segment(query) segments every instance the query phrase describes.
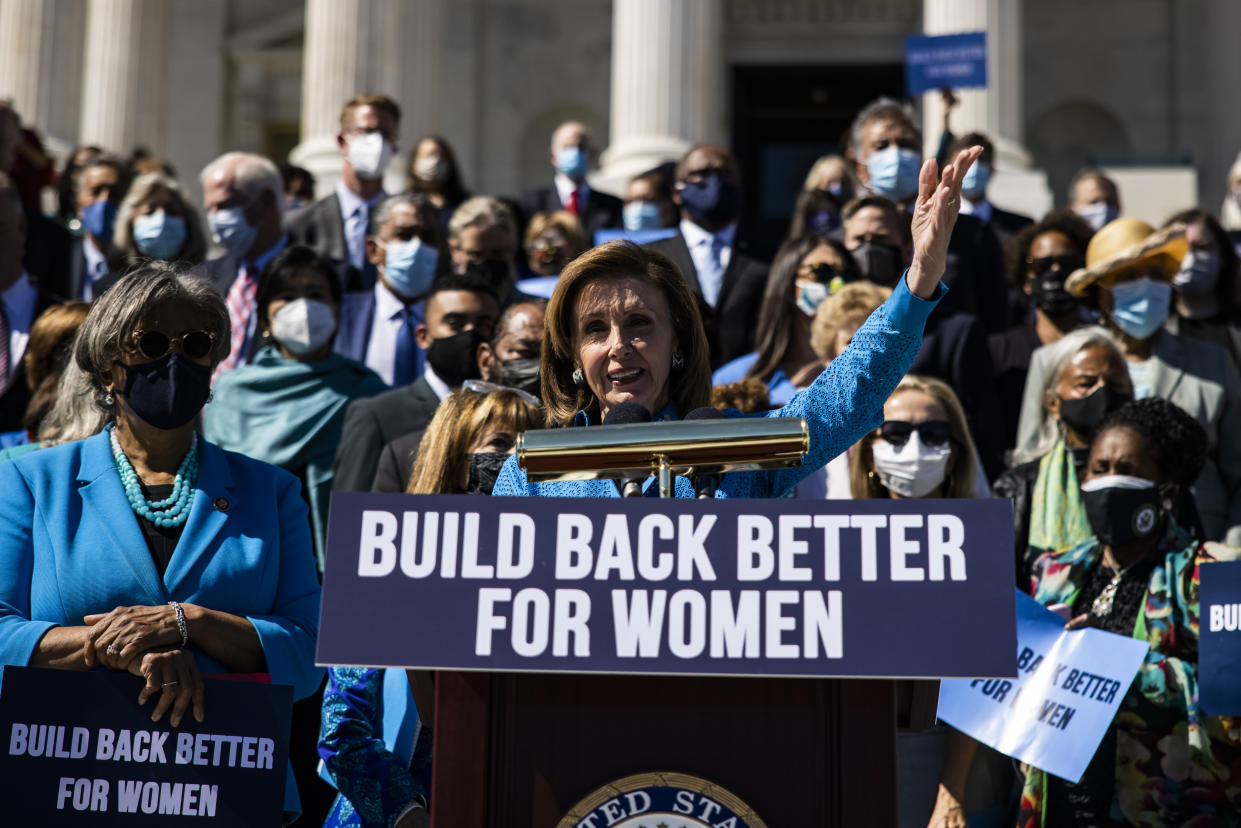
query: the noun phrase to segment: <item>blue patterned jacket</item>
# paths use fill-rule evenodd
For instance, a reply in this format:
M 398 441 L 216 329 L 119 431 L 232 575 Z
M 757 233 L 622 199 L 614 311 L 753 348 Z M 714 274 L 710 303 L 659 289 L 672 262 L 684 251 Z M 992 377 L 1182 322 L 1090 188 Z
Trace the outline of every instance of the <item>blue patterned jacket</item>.
M 810 434 L 810 449 L 799 468 L 758 472 L 738 472 L 725 475 L 715 497 L 765 498 L 785 496 L 802 480 L 850 447 L 868 432 L 882 423 L 884 404 L 917 356 L 926 319 L 947 290 L 941 282 L 933 299 L 924 300 L 911 293 L 902 276 L 889 299 L 869 317 L 840 356 L 833 360 L 814 382 L 779 409 L 765 414 L 774 417 L 801 417 L 807 422 Z M 612 480 L 574 481 L 530 483 L 512 456 L 502 469 L 492 495 L 497 496 L 588 497 L 619 497 L 619 492 Z M 676 477 L 675 497 L 694 498 L 693 484 L 687 477 Z M 646 481 L 646 492 L 658 491 L 653 476 Z M 746 416 L 730 410 L 729 416 Z

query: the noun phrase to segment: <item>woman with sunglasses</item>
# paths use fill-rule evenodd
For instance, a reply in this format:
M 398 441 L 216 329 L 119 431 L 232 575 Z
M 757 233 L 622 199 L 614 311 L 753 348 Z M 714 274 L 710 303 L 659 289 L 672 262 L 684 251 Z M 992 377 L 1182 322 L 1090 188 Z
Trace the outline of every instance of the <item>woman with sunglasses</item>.
M 618 403 L 642 405 L 656 419 L 677 419 L 709 403 L 711 386 L 707 340 L 700 309 L 703 302 L 668 257 L 625 242 L 613 242 L 592 249 L 571 263 L 561 276 L 547 308 L 541 371 L 543 400 L 549 426 L 588 426 L 602 423 Z M 810 447 L 801 468 L 725 474 L 715 493 L 716 497 L 780 497 L 863 436 L 881 418 L 882 406 L 918 352 L 926 319 L 944 291 L 939 282 L 945 268 L 948 244 L 959 208 L 961 179 L 981 148 L 963 151 L 940 175 L 933 159 L 920 169 L 919 192 L 912 216 L 913 262 L 888 299 L 859 330 L 848 347 L 808 386 L 771 415 L 804 417 L 810 430 Z M 531 482 L 510 457 L 494 489 L 497 495 L 619 497 L 613 480 Z M 676 477 L 676 497 L 695 497 L 694 487 L 688 478 Z
M 323 674 L 314 664 L 320 589 L 315 570 L 306 508 L 295 477 L 270 465 L 216 447 L 195 434 L 194 420 L 209 397 L 212 370 L 229 350 L 229 315 L 223 299 L 209 282 L 190 275 L 182 265 L 148 261 L 94 302 L 75 342 L 73 359 L 92 380 L 94 400 L 108 416 L 108 425 L 94 437 L 26 455 L 0 465 L 0 664 L 79 670 L 99 668 L 130 672 L 144 680 L 138 704 L 153 700 L 152 720 L 178 726 L 187 713 L 202 722 L 205 704 L 204 673 L 268 673 L 274 683 L 292 685 L 295 699 L 313 694 Z M 297 811 L 295 787 L 290 786 L 285 810 Z
M 777 253 L 771 269 L 757 323 L 755 352 L 738 357 L 715 371 L 711 379 L 714 386 L 756 377 L 767 384 L 771 405 L 784 405 L 796 392 L 809 386 L 826 365 L 811 346 L 811 327 L 817 309 L 824 300 L 844 284 L 862 279 L 861 274 L 850 253 L 836 240 L 807 235 L 786 241 Z
M 430 672 L 331 667 L 324 699 L 319 750 L 325 776 L 340 792 L 325 824 L 327 828 L 369 825 L 389 825 L 406 828 L 427 824 L 426 797 L 430 787 L 431 755 L 431 727 L 433 690 Z M 518 433 L 541 424 L 542 414 L 527 392 L 468 379 L 461 388 L 443 401 L 423 435 L 407 492 L 411 494 L 490 494 L 502 463 L 514 452 Z
M 388 386 L 371 369 L 332 351 L 341 314 L 342 288 L 332 264 L 307 247 L 295 245 L 279 253 L 262 272 L 256 291 L 258 328 L 266 344 L 243 367 L 221 375 L 203 419 L 203 435 L 217 446 L 277 465 L 298 477 L 311 511 L 315 548 L 322 568 L 334 457 L 340 441 L 346 408 L 351 401 L 386 391 Z

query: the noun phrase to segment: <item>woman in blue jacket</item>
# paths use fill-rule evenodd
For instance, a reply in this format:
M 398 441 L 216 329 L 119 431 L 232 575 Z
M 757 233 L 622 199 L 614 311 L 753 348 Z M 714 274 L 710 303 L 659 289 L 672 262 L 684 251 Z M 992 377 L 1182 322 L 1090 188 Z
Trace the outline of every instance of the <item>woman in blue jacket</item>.
M 292 685 L 296 699 L 315 692 L 323 674 L 314 664 L 320 589 L 316 574 L 306 509 L 295 477 L 277 468 L 212 446 L 195 433 L 193 421 L 208 398 L 213 367 L 230 351 L 229 316 L 223 299 L 209 282 L 187 275 L 183 266 L 152 261 L 127 275 L 93 305 L 76 341 L 73 359 L 94 381 L 94 393 L 111 420 L 101 434 L 45 450 L 0 465 L 0 663 L 77 670 L 104 668 L 129 672 L 145 680 L 138 703 L 154 699 L 153 721 L 167 715 L 175 728 L 187 712 L 203 720 L 205 673 L 268 673 L 274 683 Z
M 709 402 L 710 380 L 707 345 L 697 301 L 681 274 L 666 258 L 625 243 L 611 243 L 591 250 L 566 267 L 548 306 L 543 350 L 542 393 L 550 426 L 599 424 L 612 407 L 623 402 L 641 403 L 657 419 L 675 419 Z M 855 334 L 849 347 L 808 386 L 771 415 L 805 418 L 811 431 L 811 447 L 800 469 L 726 474 L 715 495 L 721 497 L 780 497 L 883 421 L 883 405 L 917 354 L 926 318 L 945 289 L 939 284 L 959 206 L 961 179 L 981 150 L 977 147 L 961 152 L 939 177 L 933 159 L 922 166 L 911 228 L 914 244 L 913 262 L 888 299 Z M 493 493 L 497 495 L 616 497 L 620 494 L 611 480 L 529 483 L 513 457 L 505 466 Z M 689 478 L 677 477 L 676 497 L 695 497 Z

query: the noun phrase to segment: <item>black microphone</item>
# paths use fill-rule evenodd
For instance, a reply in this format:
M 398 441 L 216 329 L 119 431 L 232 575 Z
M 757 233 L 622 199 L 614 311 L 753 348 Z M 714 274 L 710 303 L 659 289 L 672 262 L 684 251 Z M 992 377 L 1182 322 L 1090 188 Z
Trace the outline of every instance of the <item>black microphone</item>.
M 619 425 L 650 422 L 652 418 L 650 411 L 640 404 L 635 402 L 622 402 L 611 408 L 603 420 L 603 425 Z M 643 479 L 635 478 L 615 481 L 622 497 L 643 497 L 642 489 Z
M 707 499 L 712 498 L 721 481 L 722 474 L 699 474 L 693 476 L 692 480 L 694 485 L 695 495 L 698 499 Z M 727 419 L 726 415 L 714 407 L 704 406 L 693 410 L 686 415 L 684 421 L 697 420 Z

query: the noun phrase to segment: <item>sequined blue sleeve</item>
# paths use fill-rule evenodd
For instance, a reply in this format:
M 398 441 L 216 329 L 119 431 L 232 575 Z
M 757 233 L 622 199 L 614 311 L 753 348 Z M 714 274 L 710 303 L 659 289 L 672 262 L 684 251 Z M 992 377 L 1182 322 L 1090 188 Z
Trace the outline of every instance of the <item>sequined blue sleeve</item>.
M 425 797 L 427 792 L 410 771 L 410 763 L 401 760 L 386 747 L 382 738 L 381 697 L 383 670 L 337 667 L 329 670 L 329 679 L 324 694 L 319 752 L 338 789 L 354 810 L 361 826 L 389 826 L 394 818 L 418 797 Z

